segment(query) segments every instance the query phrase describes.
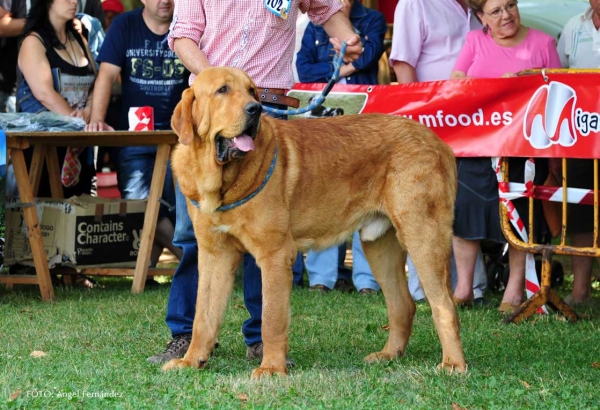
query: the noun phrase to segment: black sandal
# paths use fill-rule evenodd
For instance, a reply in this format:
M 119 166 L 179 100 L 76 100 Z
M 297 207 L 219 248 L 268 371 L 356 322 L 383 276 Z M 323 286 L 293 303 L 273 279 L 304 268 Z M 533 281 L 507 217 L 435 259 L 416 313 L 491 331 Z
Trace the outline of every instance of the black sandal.
M 89 277 L 81 275 L 77 275 L 73 276 L 73 283 L 81 286 L 88 289 L 101 288 L 102 286 L 95 280 Z

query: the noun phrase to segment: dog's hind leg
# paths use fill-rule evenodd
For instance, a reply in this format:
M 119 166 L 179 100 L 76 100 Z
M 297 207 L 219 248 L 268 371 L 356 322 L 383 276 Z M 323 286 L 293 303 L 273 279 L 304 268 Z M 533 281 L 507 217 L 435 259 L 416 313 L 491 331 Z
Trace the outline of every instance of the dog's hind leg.
M 389 326 L 389 333 L 387 342 L 382 350 L 368 355 L 364 360 L 371 362 L 391 359 L 404 355 L 411 334 L 415 308 L 415 303 L 409 294 L 405 272 L 406 253 L 402 248 L 396 237 L 396 230 L 391 228 L 382 236 L 373 241 L 362 241 L 363 249 L 374 275 L 384 294 L 388 314 Z
M 433 318 L 442 347 L 443 360 L 439 367 L 445 369 L 449 372 L 456 371 L 461 373 L 466 371 L 466 365 L 459 332 L 459 320 L 451 296 L 451 291 L 449 277 L 451 250 L 451 227 L 445 227 L 437 220 L 432 218 L 428 220 L 421 220 L 418 226 L 410 226 L 411 232 L 404 231 L 405 244 L 418 273 L 419 278 L 431 309 Z
M 187 352 L 182 359 L 174 359 L 166 363 L 161 369 L 165 370 L 187 367 L 204 368 L 216 343 L 219 331 L 233 286 L 236 270 L 241 260 L 242 254 L 232 247 L 227 247 L 222 244 L 215 244 L 210 250 L 199 246 L 198 262 L 199 268 L 199 275 L 198 290 L 191 342 Z

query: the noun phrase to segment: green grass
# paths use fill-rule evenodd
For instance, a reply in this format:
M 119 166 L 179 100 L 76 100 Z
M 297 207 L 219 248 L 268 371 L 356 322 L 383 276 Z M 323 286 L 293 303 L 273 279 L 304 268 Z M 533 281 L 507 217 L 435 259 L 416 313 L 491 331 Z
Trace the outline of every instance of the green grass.
M 146 357 L 163 349 L 170 336 L 164 322 L 169 287 L 165 285 L 138 295 L 131 295 L 129 279 L 100 279 L 105 289 L 57 289 L 57 303 L 41 303 L 36 287 L 16 286 L 14 291 L 0 287 L 0 408 L 55 409 L 67 408 L 178 409 L 200 408 L 287 409 L 512 409 L 529 408 L 552 409 L 595 409 L 600 401 L 600 306 L 598 285 L 594 289 L 595 305 L 584 312 L 584 320 L 570 324 L 554 314 L 536 317 L 522 325 L 503 325 L 499 313 L 494 309 L 460 310 L 462 340 L 469 367 L 468 375 L 449 375 L 435 371 L 441 357 L 441 350 L 428 305 L 418 305 L 411 341 L 405 357 L 385 364 L 367 365 L 361 360 L 368 354 L 383 347 L 387 332 L 381 327 L 387 323 L 383 297 L 332 292 L 325 294 L 299 289 L 293 291 L 290 354 L 297 364 L 288 377 L 251 381 L 250 373 L 257 364 L 245 360 L 245 347 L 239 327 L 247 317 L 240 287 L 236 286 L 219 339 L 220 345 L 205 370 L 186 370 L 166 373 L 146 361 Z M 45 352 L 47 357 L 33 358 L 29 354 L 36 349 Z M 568 283 L 559 293 L 567 293 Z

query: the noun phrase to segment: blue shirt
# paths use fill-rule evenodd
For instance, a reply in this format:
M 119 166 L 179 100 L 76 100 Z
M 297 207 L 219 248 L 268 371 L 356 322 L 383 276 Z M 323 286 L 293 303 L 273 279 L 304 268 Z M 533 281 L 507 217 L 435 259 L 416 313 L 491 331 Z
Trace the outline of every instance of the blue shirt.
M 378 84 L 378 63 L 384 51 L 384 37 L 387 30 L 386 22 L 382 13 L 363 6 L 359 1 L 355 0 L 350 13 L 350 20 L 356 33 L 360 35 L 364 48 L 362 55 L 352 64 L 358 71 L 345 78 L 347 84 Z M 297 55 L 296 65 L 299 78 L 301 82 L 328 82 L 333 74 L 333 66 L 332 62 L 336 52 L 329 41 L 329 37 L 323 28 L 310 22 L 306 29 L 302 41 L 302 45 Z
M 187 87 L 189 74 L 181 61 L 169 48 L 167 42 L 167 34 L 161 35 L 154 34 L 146 25 L 142 16 L 143 7 L 118 15 L 113 21 L 107 33 L 98 57 L 99 62 L 105 62 L 121 67 L 121 74 L 122 102 L 123 106 L 120 114 L 119 129 L 128 130 L 128 112 L 130 107 L 152 106 L 154 110 L 154 129 L 159 130 L 170 129 L 170 121 L 175 107 L 180 100 L 182 93 Z

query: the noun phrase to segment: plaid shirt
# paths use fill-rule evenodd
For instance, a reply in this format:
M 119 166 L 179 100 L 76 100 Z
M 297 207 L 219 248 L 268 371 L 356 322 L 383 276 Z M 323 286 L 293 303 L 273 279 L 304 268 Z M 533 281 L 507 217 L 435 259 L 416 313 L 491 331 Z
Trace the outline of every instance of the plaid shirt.
M 323 24 L 334 14 L 341 9 L 341 3 L 336 0 L 292 0 L 289 17 L 285 20 L 268 11 L 264 5 L 264 0 L 209 0 L 176 0 L 173 19 L 168 37 L 169 46 L 173 49 L 174 38 L 188 38 L 198 43 L 200 48 L 213 66 L 227 66 L 239 68 L 247 72 L 259 87 L 289 89 L 294 83 L 292 66 L 298 10 L 308 13 L 309 18 L 316 24 Z M 190 84 L 196 76 L 191 75 Z

